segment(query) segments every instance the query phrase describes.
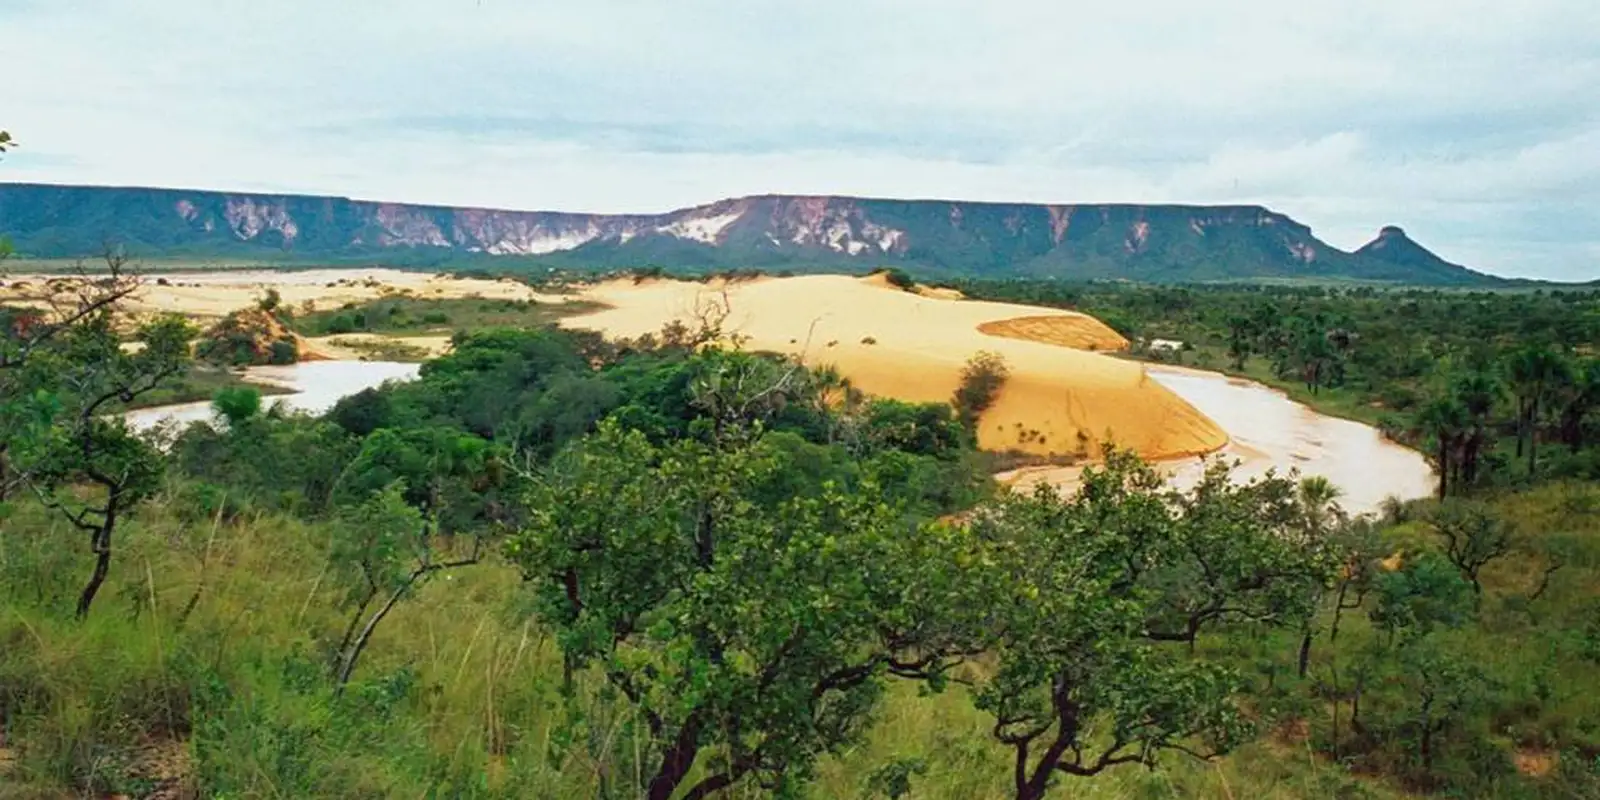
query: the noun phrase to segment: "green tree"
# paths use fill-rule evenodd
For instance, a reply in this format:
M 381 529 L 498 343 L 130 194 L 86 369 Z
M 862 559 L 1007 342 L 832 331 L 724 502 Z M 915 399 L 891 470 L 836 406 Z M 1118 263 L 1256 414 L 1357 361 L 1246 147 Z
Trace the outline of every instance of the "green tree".
M 1172 641 L 1194 644 L 1202 628 L 1232 620 L 1268 625 L 1298 625 L 1312 610 L 1304 585 L 1330 579 L 1333 571 L 1316 550 L 1306 548 L 1293 483 L 1276 477 L 1243 486 L 1231 482 L 1225 467 L 1211 469 L 1202 484 L 1186 496 L 1165 492 L 1156 473 L 1128 455 L 1111 453 L 1106 469 L 1088 469 L 1079 495 L 1065 501 L 1046 486 L 1029 495 L 1009 495 L 979 514 L 973 528 L 997 576 L 986 582 L 997 589 L 984 639 L 997 664 L 974 687 L 976 703 L 995 717 L 994 736 L 1014 752 L 1013 795 L 1020 800 L 1043 798 L 1056 775 L 1090 776 L 1120 764 L 1147 763 L 1168 749 L 1208 759 L 1245 740 L 1249 728 L 1235 701 L 1241 689 L 1240 677 L 1228 666 L 1170 649 Z
M 123 350 L 110 305 L 104 305 L 51 336 L 47 347 L 30 352 L 28 362 L 18 370 L 22 391 L 6 404 L 6 446 L 15 476 L 32 488 L 42 502 L 87 535 L 96 562 L 75 609 L 80 618 L 87 615 L 110 567 L 115 530 L 131 511 L 159 488 L 165 464 L 157 448 L 129 430 L 117 410 L 186 371 L 190 361 L 188 341 L 195 331 L 184 319 L 169 315 L 147 324 L 137 334 L 144 347 L 133 354 Z M 31 424 L 17 425 L 17 420 L 31 417 Z
M 951 561 L 951 529 L 911 526 L 868 485 L 847 493 L 831 482 L 775 497 L 762 487 L 792 469 L 792 451 L 773 446 L 752 428 L 726 429 L 714 444 L 683 439 L 656 447 L 642 434 L 608 422 L 556 458 L 529 486 L 529 525 L 511 538 L 506 551 L 536 587 L 545 619 L 556 629 L 569 674 L 593 666 L 644 718 L 655 765 L 643 791 L 653 799 L 705 797 L 749 777 L 774 790 L 804 780 L 816 758 L 858 740 L 881 693 L 881 677 L 887 673 L 927 676 L 940 672 L 942 651 L 932 628 L 918 621 L 960 574 Z M 692 786 L 684 783 L 707 749 L 718 754 Z
M 1252 352 L 1252 345 L 1256 337 L 1256 331 L 1251 319 L 1242 315 L 1231 316 L 1228 323 L 1228 353 L 1234 371 L 1243 371 L 1249 356 Z
M 972 356 L 962 370 L 960 382 L 951 401 L 963 426 L 975 435 L 980 416 L 992 406 L 1009 375 L 1009 369 L 1001 355 L 985 351 Z
M 1442 628 L 1459 628 L 1471 618 L 1474 602 L 1472 586 L 1449 560 L 1437 553 L 1426 552 L 1407 560 L 1400 570 L 1379 574 L 1375 585 L 1377 601 L 1369 615 L 1374 625 L 1392 641 L 1401 637 L 1423 636 Z
M 1419 759 L 1424 773 L 1431 773 L 1435 764 L 1438 737 L 1446 732 L 1484 698 L 1489 687 L 1486 674 L 1470 660 L 1452 651 L 1432 637 L 1409 642 L 1398 654 L 1398 680 L 1411 695 L 1415 706 L 1415 717 L 1411 724 L 1402 726 L 1402 730 L 1414 734 Z
M 1511 355 L 1506 363 L 1506 373 L 1511 392 L 1516 397 L 1518 429 L 1517 456 L 1521 456 L 1526 446 L 1528 457 L 1528 470 L 1530 475 L 1534 473 L 1537 465 L 1537 430 L 1541 411 L 1550 400 L 1552 394 L 1562 381 L 1564 363 L 1559 355 L 1545 346 L 1536 344 L 1527 346 Z
M 1442 500 L 1449 495 L 1451 487 L 1456 485 L 1452 477 L 1459 475 L 1459 455 L 1462 442 L 1469 433 L 1471 422 L 1467 409 L 1455 397 L 1437 397 L 1423 408 L 1417 418 L 1419 426 L 1433 444 L 1434 461 L 1439 474 L 1438 497 Z
M 1600 406 L 1600 358 L 1591 357 L 1572 364 L 1569 371 L 1570 379 L 1558 388 L 1554 396 L 1559 414 L 1561 438 L 1575 454 L 1582 449 L 1585 443 L 1585 425 L 1595 408 Z
M 1445 555 L 1471 585 L 1475 595 L 1481 600 L 1483 589 L 1480 577 L 1483 568 L 1492 562 L 1511 553 L 1515 545 L 1513 528 L 1483 503 L 1463 500 L 1450 500 L 1442 503 L 1426 517 L 1430 528 L 1441 539 L 1445 549 Z
M 1337 502 L 1343 492 L 1324 476 L 1309 476 L 1301 479 L 1298 485 L 1298 499 L 1304 517 L 1305 537 L 1308 546 L 1321 549 L 1331 547 L 1333 530 L 1346 521 L 1346 515 Z M 1302 622 L 1302 636 L 1297 657 L 1297 670 L 1300 677 L 1306 677 L 1316 630 L 1314 614 L 1307 614 Z M 1312 581 L 1308 588 L 1314 598 L 1313 605 L 1319 605 L 1328 587 L 1324 581 Z M 1332 561 L 1339 557 L 1330 551 L 1328 558 Z
M 213 408 L 228 424 L 232 428 L 236 428 L 259 416 L 262 411 L 262 396 L 257 388 L 246 386 L 220 388 L 215 394 L 212 402 Z
M 1470 487 L 1477 483 L 1481 454 L 1488 442 L 1493 412 L 1502 392 L 1501 384 L 1489 372 L 1473 371 L 1457 377 L 1451 386 L 1451 393 L 1465 416 L 1466 428 L 1459 435 L 1460 463 L 1456 466 L 1461 484 Z
M 452 546 L 459 547 L 461 543 L 441 540 L 424 514 L 406 501 L 403 484 L 395 482 L 369 497 L 364 503 L 345 510 L 333 528 L 335 534 L 330 554 L 331 564 L 344 574 L 344 583 L 351 588 L 346 600 L 351 615 L 336 650 L 334 669 L 335 683 L 341 690 L 349 681 L 375 630 L 401 601 L 414 594 L 427 579 L 437 573 L 480 563 L 484 537 L 480 534 L 471 538 L 470 551 L 461 557 L 450 558 Z M 368 610 L 381 598 L 382 602 L 369 615 Z

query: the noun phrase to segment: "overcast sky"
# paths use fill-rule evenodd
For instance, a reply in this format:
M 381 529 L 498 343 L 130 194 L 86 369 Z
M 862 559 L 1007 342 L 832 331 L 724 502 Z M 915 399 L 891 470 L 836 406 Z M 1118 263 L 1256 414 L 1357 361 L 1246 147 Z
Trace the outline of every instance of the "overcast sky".
M 0 162 L 0 179 L 337 194 L 372 199 L 573 211 L 660 211 L 745 193 L 817 193 L 1010 201 L 1260 203 L 1293 216 L 1334 245 L 1352 249 L 1394 223 L 1448 259 L 1500 274 L 1584 280 L 1600 277 L 1600 3 L 1593 0 L 1232 0 L 1075 3 L 1051 0 L 269 0 L 0 0 L 0 122 L 23 146 Z

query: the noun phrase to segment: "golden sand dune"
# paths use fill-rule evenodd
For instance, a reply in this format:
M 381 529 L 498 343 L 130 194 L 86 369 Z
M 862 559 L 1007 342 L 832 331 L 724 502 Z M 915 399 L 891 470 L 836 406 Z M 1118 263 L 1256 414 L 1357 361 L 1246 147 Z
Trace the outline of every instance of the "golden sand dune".
M 668 281 L 614 281 L 592 287 L 583 296 L 610 306 L 607 310 L 566 320 L 565 325 L 598 330 L 610 336 L 633 337 L 655 332 L 671 319 L 689 320 L 724 303 L 729 308 L 723 330 L 747 337 L 747 347 L 796 354 L 812 365 L 833 364 L 865 392 L 913 401 L 948 401 L 957 385 L 962 368 L 973 354 L 986 350 L 1002 355 L 1011 373 L 994 406 L 981 418 L 980 445 L 991 450 L 1013 450 L 1042 455 L 1095 454 L 1108 439 L 1152 459 L 1215 451 L 1227 442 L 1227 435 L 1205 416 L 1148 377 L 1141 365 L 1059 345 L 1069 340 L 1115 347 L 1125 343 L 1116 333 L 1087 315 L 1019 305 L 928 297 L 886 286 L 880 277 L 808 276 L 708 284 Z M 1022 318 L 1028 324 L 1010 326 L 1006 337 L 986 335 L 979 327 Z M 1029 329 L 1045 331 L 1044 342 L 1021 338 Z

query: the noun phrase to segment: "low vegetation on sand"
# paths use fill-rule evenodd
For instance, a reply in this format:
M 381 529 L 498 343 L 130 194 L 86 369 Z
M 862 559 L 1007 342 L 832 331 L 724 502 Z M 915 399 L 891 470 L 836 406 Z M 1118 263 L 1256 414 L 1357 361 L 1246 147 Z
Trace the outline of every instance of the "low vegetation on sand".
M 1004 384 L 999 364 L 976 362 L 950 400 L 917 404 L 866 396 L 836 371 L 716 344 L 715 331 L 682 328 L 630 342 L 551 328 L 493 329 L 462 336 L 414 382 L 360 392 L 318 418 L 267 410 L 249 389 L 218 394 L 219 429 L 199 424 L 155 443 L 98 411 L 111 398 L 139 397 L 190 367 L 186 322 L 154 319 L 129 353 L 109 323 L 113 303 L 0 339 L 0 503 L 0 793 L 23 796 L 808 798 L 1383 797 L 1414 791 L 1473 797 L 1588 797 L 1600 792 L 1600 702 L 1590 690 L 1600 668 L 1600 488 L 1535 470 L 1519 493 L 1463 481 L 1443 500 L 1391 504 L 1382 520 L 1348 520 L 1327 481 L 1276 476 L 1239 484 L 1218 464 L 1194 490 L 1174 493 L 1130 453 L 1106 449 L 1074 497 L 997 488 L 963 418 Z
M 520 300 L 476 298 L 430 299 L 407 297 L 392 297 L 359 304 L 351 303 L 337 309 L 318 311 L 296 317 L 293 324 L 296 330 L 305 336 L 323 336 L 355 333 L 397 334 L 450 333 L 500 327 L 533 327 L 550 324 L 562 318 L 591 312 L 600 308 L 599 304 L 575 300 L 559 303 L 544 303 L 529 299 Z
M 299 339 L 284 321 L 290 315 L 281 307 L 278 292 L 270 289 L 255 307 L 232 312 L 203 331 L 196 345 L 196 356 L 200 361 L 214 365 L 233 367 L 295 364 L 302 358 L 302 346 Z

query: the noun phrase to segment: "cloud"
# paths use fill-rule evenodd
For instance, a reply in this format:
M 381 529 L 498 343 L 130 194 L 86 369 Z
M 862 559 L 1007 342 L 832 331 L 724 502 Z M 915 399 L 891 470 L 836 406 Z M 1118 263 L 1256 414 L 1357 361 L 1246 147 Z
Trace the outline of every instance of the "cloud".
M 1600 277 L 1600 198 L 1599 5 L 1581 0 L 1268 2 L 1261 0 L 1071 4 L 1009 0 L 827 0 L 785 5 L 721 0 L 557 2 L 553 0 L 302 0 L 0 1 L 0 39 L 7 79 L 0 83 L 0 122 L 25 144 L 0 166 L 0 179 L 320 192 L 410 201 L 579 210 L 653 211 L 749 193 L 802 192 L 1029 201 L 1260 202 L 1291 214 L 1339 246 L 1357 247 L 1383 224 L 1397 223 L 1448 258 L 1502 273 L 1578 279 Z

